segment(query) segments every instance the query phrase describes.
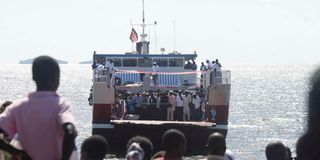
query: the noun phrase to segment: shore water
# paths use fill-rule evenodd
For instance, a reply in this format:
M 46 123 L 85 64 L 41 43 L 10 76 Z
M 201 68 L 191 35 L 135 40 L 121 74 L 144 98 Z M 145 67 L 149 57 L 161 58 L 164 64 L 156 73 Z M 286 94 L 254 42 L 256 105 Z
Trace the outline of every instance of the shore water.
M 223 64 L 224 69 L 231 70 L 231 77 L 232 81 L 231 88 L 231 95 L 229 119 L 229 129 L 227 137 L 227 147 L 232 150 L 238 159 L 251 160 L 261 160 L 266 159 L 264 154 L 265 146 L 270 142 L 274 140 L 279 140 L 290 147 L 294 154 L 296 142 L 298 138 L 304 130 L 306 113 L 305 113 L 308 84 L 309 78 L 316 66 L 312 65 L 271 65 L 249 64 Z M 72 105 L 73 112 L 76 118 L 79 135 L 77 139 L 77 145 L 79 149 L 82 141 L 91 134 L 92 107 L 88 105 L 87 99 L 92 82 L 92 73 L 90 65 L 69 65 L 61 65 L 61 80 L 58 92 L 69 100 Z M 1 103 L 5 100 L 15 100 L 25 97 L 30 91 L 34 91 L 35 86 L 31 76 L 31 65 L 0 65 L 0 73 L 1 77 L 0 82 L 2 88 L 0 97 Z M 192 157 L 187 157 L 187 159 L 198 159 L 203 156 L 194 156 Z

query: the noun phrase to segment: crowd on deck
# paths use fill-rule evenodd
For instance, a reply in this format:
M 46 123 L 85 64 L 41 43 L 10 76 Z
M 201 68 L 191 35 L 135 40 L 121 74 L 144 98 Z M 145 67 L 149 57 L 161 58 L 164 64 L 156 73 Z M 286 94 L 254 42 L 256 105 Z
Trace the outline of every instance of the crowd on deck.
M 118 91 L 116 99 L 117 99 L 113 109 L 113 119 L 125 119 L 127 114 L 135 114 L 140 116 L 139 119 L 142 120 L 161 120 L 194 121 L 202 121 L 207 120 L 208 115 L 206 115 L 210 113 L 213 121 L 216 113 L 214 107 L 207 107 L 207 103 L 205 93 L 201 90 L 190 91 L 186 90 L 182 91 L 180 90 L 176 91 L 168 90 L 164 92 L 150 90 L 142 93 L 138 92 L 134 94 L 127 91 Z
M 0 159 L 45 160 L 61 160 L 77 159 L 77 149 L 75 143 L 75 139 L 77 136 L 77 129 L 75 125 L 75 121 L 72 113 L 68 101 L 56 93 L 60 80 L 60 71 L 58 63 L 50 57 L 46 56 L 42 56 L 35 58 L 32 67 L 32 77 L 36 84 L 36 91 L 32 92 L 25 98 L 21 100 L 13 102 L 7 101 L 0 106 L 0 150 Z M 315 73 L 311 80 L 309 95 L 307 130 L 298 140 L 296 148 L 296 158 L 292 158 L 290 149 L 281 142 L 272 142 L 266 146 L 265 152 L 267 160 L 288 160 L 292 159 L 303 160 L 320 160 L 320 68 Z M 185 154 L 187 140 L 181 131 L 174 129 L 169 129 L 162 135 L 162 145 L 164 150 L 154 153 L 152 142 L 147 138 L 138 135 L 130 139 L 127 144 L 126 159 L 131 160 L 181 160 Z M 83 141 L 80 152 L 80 160 L 100 160 L 105 159 L 110 149 L 107 139 L 97 135 L 93 135 Z M 207 145 L 207 157 L 204 159 L 213 160 L 231 160 L 235 158 L 231 151 L 227 149 L 225 137 L 221 134 L 216 132 L 211 134 L 208 138 Z M 190 94 L 179 92 L 169 92 L 168 100 L 169 104 L 174 103 L 182 108 L 184 104 L 183 99 L 189 99 L 188 102 L 193 102 L 193 99 L 203 97 L 198 93 L 192 95 L 197 98 L 185 98 Z M 136 103 L 136 107 L 140 102 L 138 93 L 135 98 L 131 97 Z M 175 94 L 179 98 L 173 97 L 171 102 L 169 98 Z M 133 108 L 128 107 L 128 110 L 135 111 L 137 108 Z M 184 116 L 188 119 L 188 114 L 182 111 Z M 151 97 L 153 93 L 148 93 L 146 98 Z M 173 120 L 177 117 L 170 116 Z M 154 108 L 158 108 L 157 103 Z

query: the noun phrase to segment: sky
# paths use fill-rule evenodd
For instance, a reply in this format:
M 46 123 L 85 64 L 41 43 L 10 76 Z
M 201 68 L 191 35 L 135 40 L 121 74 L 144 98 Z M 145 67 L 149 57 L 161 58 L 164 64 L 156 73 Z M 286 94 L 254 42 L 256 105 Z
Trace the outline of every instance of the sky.
M 218 58 L 223 63 L 239 63 L 312 64 L 320 62 L 320 1 L 314 0 L 145 0 L 145 12 L 146 22 L 152 24 L 157 20 L 157 25 L 145 29 L 149 35 L 151 53 L 160 53 L 160 48 L 164 48 L 168 52 L 175 50 L 182 53 L 190 53 L 197 52 L 199 61 Z M 17 63 L 21 60 L 30 58 L 40 55 L 49 55 L 62 60 L 66 60 L 70 63 L 76 63 L 80 61 L 91 60 L 93 52 L 119 54 L 132 51 L 132 44 L 129 38 L 131 30 L 131 23 L 136 24 L 142 22 L 142 0 L 4 0 L 0 0 L 0 63 Z M 138 34 L 142 34 L 139 26 L 134 26 Z

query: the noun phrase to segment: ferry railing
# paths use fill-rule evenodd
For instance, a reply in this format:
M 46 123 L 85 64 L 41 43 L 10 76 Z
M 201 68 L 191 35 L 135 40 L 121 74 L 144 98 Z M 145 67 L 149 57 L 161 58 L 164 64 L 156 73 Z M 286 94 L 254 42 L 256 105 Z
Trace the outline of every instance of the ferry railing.
M 191 85 L 202 86 L 206 88 L 213 85 L 220 84 L 230 84 L 231 82 L 231 72 L 228 70 L 223 70 L 219 72 L 210 71 L 206 71 L 199 73 L 200 72 L 195 73 L 191 73 L 186 75 L 175 75 L 177 77 L 173 79 L 171 79 L 171 83 L 165 82 L 167 83 L 162 84 L 158 84 L 160 87 L 164 85 L 165 86 L 169 87 L 173 86 L 177 87 L 178 86 L 184 86 L 189 84 Z M 113 78 L 117 76 L 117 72 L 113 74 L 112 78 L 110 72 L 108 69 L 96 69 L 94 70 L 93 71 L 93 82 L 107 82 L 108 84 L 115 83 L 112 81 L 117 81 Z M 191 75 L 191 77 L 195 77 L 195 81 L 193 82 L 191 81 L 186 84 L 184 82 L 180 82 L 186 79 L 186 76 L 187 76 Z M 165 80 L 159 78 L 162 76 L 171 76 L 174 74 L 162 73 L 160 72 L 158 75 L 158 82 L 163 81 Z M 148 74 L 150 78 L 151 76 L 152 78 L 151 74 L 146 73 L 145 77 L 147 77 Z M 211 80 L 210 81 L 210 76 L 212 76 Z M 122 81 L 122 83 L 127 83 L 123 81 Z
M 112 80 L 112 77 L 110 77 L 111 75 L 110 76 L 110 71 L 107 69 L 94 69 L 93 72 L 93 82 L 108 82 L 106 83 L 110 84 Z

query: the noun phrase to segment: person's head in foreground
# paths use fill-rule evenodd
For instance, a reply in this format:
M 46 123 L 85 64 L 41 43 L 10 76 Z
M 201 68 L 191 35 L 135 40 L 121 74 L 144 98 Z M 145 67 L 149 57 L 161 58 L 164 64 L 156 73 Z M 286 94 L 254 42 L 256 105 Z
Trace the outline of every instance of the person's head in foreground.
M 149 160 L 151 157 L 153 153 L 153 145 L 151 141 L 147 138 L 142 136 L 136 136 L 129 139 L 129 140 L 127 144 L 127 153 L 126 158 L 129 160 Z
M 35 82 L 36 82 L 37 90 L 38 91 L 56 91 L 59 85 L 60 77 L 60 69 L 58 63 L 52 58 L 48 56 L 40 56 L 36 58 L 35 58 L 33 62 L 32 69 L 32 77 Z
M 165 152 L 165 157 L 170 158 L 180 158 L 185 154 L 186 146 L 186 139 L 184 134 L 180 131 L 176 129 L 169 129 L 163 134 L 162 141 Z
M 267 145 L 266 148 L 265 152 L 267 160 L 289 160 L 289 155 L 287 147 L 281 142 L 279 141 L 274 141 L 276 142 L 272 142 Z
M 226 148 L 226 144 L 225 137 L 220 133 L 216 132 L 214 133 L 213 133 L 208 137 L 207 146 L 208 155 L 212 155 L 221 156 L 223 157 L 225 154 Z
M 94 135 L 84 140 L 81 147 L 81 155 L 80 160 L 103 160 L 108 152 L 108 144 L 107 140 L 103 137 L 99 135 Z

